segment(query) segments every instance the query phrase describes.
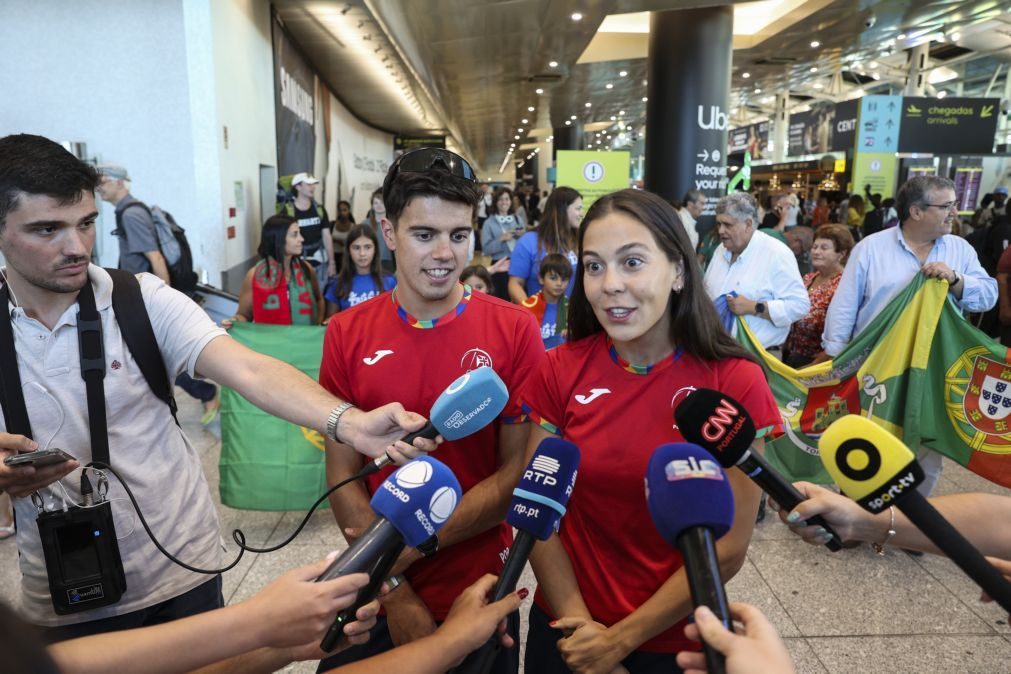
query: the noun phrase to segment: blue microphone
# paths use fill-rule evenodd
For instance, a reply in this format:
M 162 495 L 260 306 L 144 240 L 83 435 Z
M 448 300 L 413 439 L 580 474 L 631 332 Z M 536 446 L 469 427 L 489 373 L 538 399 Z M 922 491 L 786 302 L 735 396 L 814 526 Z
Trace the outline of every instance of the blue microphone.
M 509 393 L 504 383 L 491 367 L 484 366 L 466 373 L 452 382 L 433 404 L 428 421 L 423 428 L 406 436 L 402 440 L 410 445 L 417 437 L 433 439 L 440 434 L 448 441 L 461 439 L 478 431 L 493 421 L 504 409 L 509 399 Z M 390 456 L 381 456 L 368 465 L 355 477 L 361 478 L 373 474 L 391 462 Z
M 663 444 L 655 450 L 648 465 L 646 479 L 646 497 L 651 517 L 662 538 L 681 552 L 694 607 L 708 606 L 727 628 L 732 630 L 727 599 L 720 571 L 715 542 L 732 528 L 734 517 L 734 499 L 728 476 L 713 456 L 697 445 L 686 443 Z M 713 674 L 726 672 L 724 656 L 703 643 L 708 671 Z
M 541 441 L 514 491 L 506 522 L 518 530 L 492 595 L 491 602 L 498 601 L 514 591 L 536 540 L 546 540 L 557 531 L 574 487 L 581 453 L 574 444 L 556 437 L 548 437 Z M 490 671 L 500 647 L 497 635 L 493 635 L 481 648 L 473 652 L 454 670 L 452 674 L 485 674 Z
M 359 572 L 370 573 L 370 583 L 359 591 L 354 605 L 340 614 L 321 643 L 321 648 L 328 653 L 336 647 L 345 624 L 354 620 L 356 609 L 373 600 L 405 545 L 416 547 L 436 534 L 453 513 L 462 496 L 462 489 L 456 477 L 445 464 L 427 455 L 405 464 L 383 482 L 372 497 L 371 506 L 378 517 L 315 581 L 319 582 Z

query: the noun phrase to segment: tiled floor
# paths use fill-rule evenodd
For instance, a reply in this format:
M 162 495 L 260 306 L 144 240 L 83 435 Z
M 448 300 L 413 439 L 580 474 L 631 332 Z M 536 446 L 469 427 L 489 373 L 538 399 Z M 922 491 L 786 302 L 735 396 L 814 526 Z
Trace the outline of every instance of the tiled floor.
M 915 558 L 894 550 L 879 558 L 867 546 L 837 553 L 803 544 L 772 516 L 758 526 L 744 568 L 726 586 L 731 600 L 751 602 L 763 610 L 784 637 L 799 673 L 938 672 L 1011 673 L 1011 630 L 1006 613 L 994 605 L 979 603 L 979 590 L 947 559 L 929 556 Z M 226 601 L 235 602 L 249 597 L 284 571 L 321 558 L 344 544 L 328 511 L 316 514 L 308 527 L 292 544 L 275 554 L 249 555 L 223 578 Z M 242 527 L 250 544 L 277 543 L 297 525 L 302 514 L 237 511 L 221 506 L 222 531 L 234 554 L 230 531 Z M 199 425 L 200 405 L 179 391 L 183 426 L 201 453 L 209 483 L 217 500 L 219 442 L 216 423 L 208 430 Z M 937 490 L 938 494 L 971 490 L 1010 493 L 949 462 Z M 19 577 L 14 543 L 0 541 L 0 598 L 16 604 Z M 291 672 L 315 672 L 315 663 L 304 663 L 287 668 Z M 522 586 L 534 587 L 533 577 L 523 579 Z

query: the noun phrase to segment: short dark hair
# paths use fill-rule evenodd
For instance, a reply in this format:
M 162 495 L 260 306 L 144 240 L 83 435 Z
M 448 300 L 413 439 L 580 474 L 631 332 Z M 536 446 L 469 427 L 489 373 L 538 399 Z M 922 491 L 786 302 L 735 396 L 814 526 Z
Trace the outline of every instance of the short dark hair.
M 568 280 L 572 275 L 572 266 L 567 256 L 555 253 L 552 253 L 545 256 L 541 261 L 539 267 L 539 277 L 543 279 L 550 271 L 555 273 L 564 280 Z
M 471 265 L 463 269 L 460 276 L 460 281 L 463 282 L 472 276 L 476 276 L 483 280 L 491 295 L 494 291 L 495 285 L 491 274 L 487 268 L 482 265 Z
M 669 340 L 671 344 L 682 346 L 690 354 L 705 361 L 716 361 L 731 357 L 755 360 L 723 327 L 712 300 L 705 290 L 703 273 L 695 260 L 695 254 L 690 241 L 672 206 L 659 196 L 642 190 L 626 189 L 599 198 L 593 205 L 582 221 L 578 235 L 579 258 L 574 285 L 569 306 L 569 340 L 575 341 L 603 331 L 603 327 L 597 319 L 586 295 L 583 280 L 584 274 L 583 245 L 587 229 L 594 221 L 614 212 L 627 215 L 644 225 L 650 232 L 669 262 L 681 266 L 685 285 L 679 292 L 671 291 L 668 300 L 671 316 Z
M 16 209 L 22 194 L 47 196 L 57 200 L 60 205 L 78 204 L 85 192 L 94 192 L 100 180 L 98 173 L 94 167 L 79 159 L 58 144 L 41 136 L 25 134 L 16 134 L 0 138 L 0 232 L 5 228 L 7 215 Z
M 927 193 L 933 190 L 950 189 L 954 190 L 954 184 L 952 180 L 943 177 L 929 176 L 917 176 L 910 179 L 901 186 L 896 196 L 896 207 L 900 224 L 910 218 L 910 209 L 914 206 L 921 207 L 927 205 Z
M 383 199 L 386 210 L 386 217 L 396 226 L 398 219 L 411 200 L 417 197 L 434 197 L 447 201 L 469 205 L 474 212 L 479 200 L 479 195 L 475 182 L 456 176 L 436 165 L 424 172 L 399 172 L 388 186 L 384 186 Z

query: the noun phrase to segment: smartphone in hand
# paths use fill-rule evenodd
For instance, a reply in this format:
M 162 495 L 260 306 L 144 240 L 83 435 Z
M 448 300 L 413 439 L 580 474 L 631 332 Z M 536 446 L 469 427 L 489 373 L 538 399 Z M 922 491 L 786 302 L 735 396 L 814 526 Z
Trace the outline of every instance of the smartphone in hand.
M 38 467 L 51 465 L 69 460 L 75 460 L 75 458 L 61 449 L 56 448 L 48 449 L 22 453 L 9 456 L 4 459 L 4 464 L 9 467 L 30 466 Z

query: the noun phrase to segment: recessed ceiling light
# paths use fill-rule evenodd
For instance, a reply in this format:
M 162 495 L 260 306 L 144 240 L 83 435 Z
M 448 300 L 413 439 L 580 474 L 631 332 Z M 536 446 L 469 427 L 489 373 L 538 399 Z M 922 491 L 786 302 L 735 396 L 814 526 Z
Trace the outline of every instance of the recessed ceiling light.
M 875 69 L 877 68 L 879 64 L 875 61 L 871 61 L 868 65 L 870 69 Z
M 941 99 L 947 96 L 947 91 L 945 90 L 939 90 L 937 94 L 937 98 Z
M 645 96 L 641 98 L 642 102 L 646 102 L 648 101 L 648 97 Z
M 961 35 L 957 32 L 954 32 L 950 34 L 950 38 L 951 40 L 956 42 L 960 40 Z
M 622 70 L 619 72 L 619 76 L 622 77 L 626 77 L 628 73 L 627 72 L 626 70 Z
M 534 112 L 535 110 L 536 109 L 532 106 L 530 106 L 527 108 L 528 112 Z
M 526 118 L 525 118 L 520 121 L 524 124 L 526 124 L 530 121 Z
M 514 138 L 515 140 L 519 140 L 521 137 L 519 135 L 515 135 Z
M 558 62 L 556 61 L 550 61 L 548 65 L 549 65 L 550 68 L 555 68 L 558 66 Z
M 624 110 L 620 110 L 618 114 L 619 116 L 623 116 L 625 113 L 625 111 Z
M 588 108 L 592 107 L 592 103 L 590 102 L 586 102 L 585 105 L 586 108 Z
M 613 88 L 613 84 L 611 83 L 607 83 L 605 86 L 606 89 L 611 89 Z
M 754 91 L 755 94 L 761 94 L 762 92 L 763 91 L 759 88 L 755 88 Z
M 616 116 L 612 115 L 610 118 L 611 121 L 616 121 Z
M 522 127 L 517 129 L 518 133 L 523 133 L 524 131 L 524 129 Z
M 897 39 L 902 40 L 906 39 L 906 34 L 902 33 L 897 36 Z
M 571 19 L 576 22 L 580 21 L 583 17 L 582 13 L 576 12 L 571 15 Z
M 751 78 L 749 77 L 751 76 L 749 72 L 743 72 L 741 76 L 745 79 Z
M 544 90 L 541 88 L 537 88 L 535 91 L 535 93 L 539 95 L 542 94 L 543 94 Z
M 821 43 L 819 41 L 815 40 L 810 43 L 810 47 L 813 48 L 817 48 L 819 47 Z
M 814 66 L 812 66 L 809 70 L 809 72 L 814 73 L 818 71 L 818 68 Z
M 576 115 L 571 115 L 570 119 L 574 121 L 578 118 L 577 117 Z
M 565 123 L 566 127 L 567 126 L 571 125 L 571 120 L 566 120 Z
M 816 89 L 821 89 L 825 86 L 820 82 L 817 82 L 813 84 L 813 87 Z
M 515 143 L 511 143 L 513 144 L 510 144 L 510 148 L 515 148 Z
M 873 72 L 872 77 L 874 80 L 879 80 L 882 78 L 881 77 L 880 73 L 874 73 Z

